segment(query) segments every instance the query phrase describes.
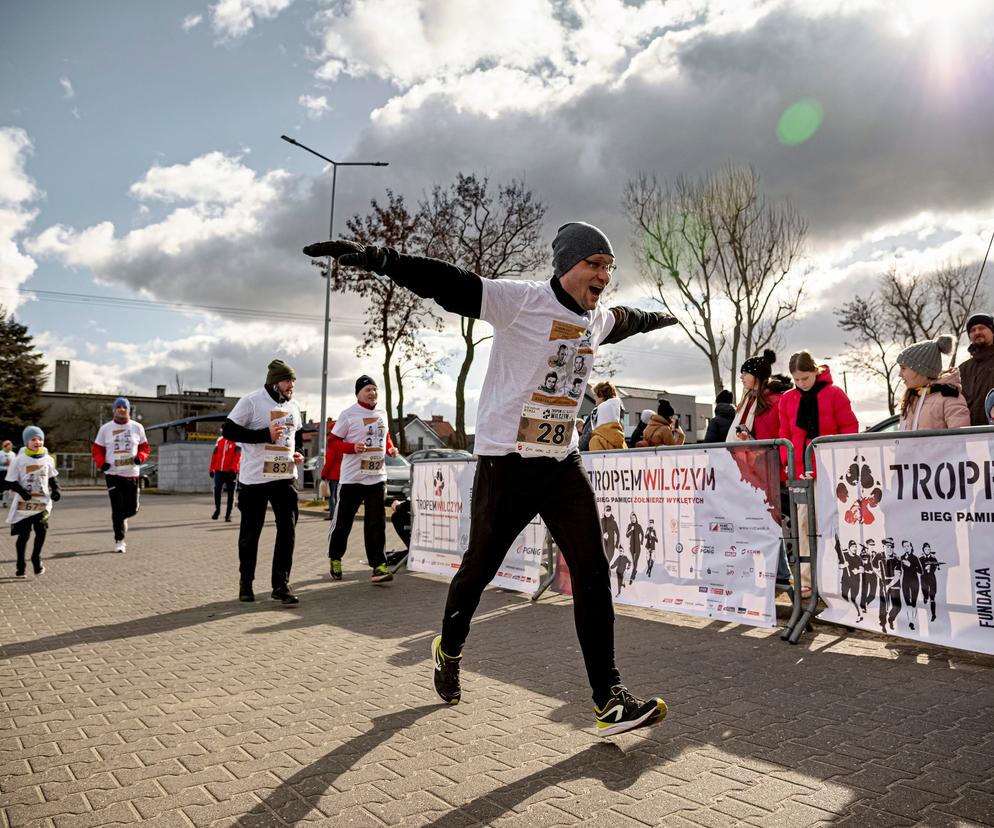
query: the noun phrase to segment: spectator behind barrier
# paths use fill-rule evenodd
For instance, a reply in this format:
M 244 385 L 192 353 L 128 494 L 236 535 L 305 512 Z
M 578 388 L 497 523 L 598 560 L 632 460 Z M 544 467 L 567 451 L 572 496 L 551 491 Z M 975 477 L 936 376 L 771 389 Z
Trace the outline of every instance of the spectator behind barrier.
M 592 412 L 590 418 L 593 424 L 592 432 L 589 442 L 589 451 L 599 451 L 623 449 L 626 445 L 622 426 L 620 421 L 622 409 L 615 386 L 609 381 L 603 381 L 596 384 L 593 389 L 597 401 L 597 405 Z
M 744 391 L 727 434 L 726 441 L 776 439 L 780 434 L 779 411 L 779 402 L 783 393 L 791 388 L 790 382 L 784 375 L 772 375 L 772 367 L 776 360 L 776 354 L 767 348 L 761 356 L 749 358 L 742 365 L 740 377 Z
M 962 382 L 962 391 L 970 411 L 972 425 L 987 425 L 991 407 L 984 402 L 989 390 L 994 389 L 994 317 L 989 313 L 977 313 L 970 317 L 965 328 L 971 342 L 969 349 L 971 356 L 959 366 Z
M 987 424 L 994 425 L 994 389 L 991 389 L 986 396 L 984 407 L 987 417 Z
M 804 452 L 810 442 L 818 436 L 856 433 L 859 428 L 858 420 L 853 412 L 851 403 L 844 391 L 833 384 L 831 373 L 827 365 L 819 365 L 808 351 L 800 351 L 790 357 L 789 370 L 796 387 L 784 393 L 779 402 L 779 436 L 790 441 L 794 447 L 796 473 L 798 477 L 804 476 Z M 782 451 L 782 462 L 787 463 L 787 453 Z
M 709 443 L 715 443 L 725 441 L 736 413 L 736 409 L 731 391 L 724 389 L 716 395 L 714 414 L 709 423 L 704 442 Z
M 686 436 L 680 425 L 678 417 L 670 402 L 665 399 L 659 399 L 657 406 L 657 413 L 651 416 L 650 421 L 646 426 L 643 435 L 643 439 L 636 444 L 640 447 L 653 447 L 667 445 L 681 445 L 685 443 Z
M 654 411 L 650 409 L 644 409 L 641 413 L 639 422 L 636 426 L 631 435 L 627 438 L 626 442 L 630 448 L 635 448 L 640 440 L 643 438 L 644 431 L 647 425 L 650 421 Z
M 913 344 L 900 353 L 897 358 L 901 377 L 907 388 L 901 405 L 899 431 L 960 428 L 971 425 L 970 410 L 961 391 L 960 371 L 955 367 L 942 371 L 942 354 L 951 354 L 955 341 L 953 336 L 944 334 L 934 339 Z

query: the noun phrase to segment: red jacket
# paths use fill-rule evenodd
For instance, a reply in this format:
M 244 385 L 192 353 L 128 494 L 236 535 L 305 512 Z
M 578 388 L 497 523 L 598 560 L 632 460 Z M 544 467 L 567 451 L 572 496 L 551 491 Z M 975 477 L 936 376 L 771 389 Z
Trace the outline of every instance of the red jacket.
M 857 433 L 859 429 L 858 421 L 852 409 L 850 400 L 842 389 L 834 385 L 828 365 L 822 367 L 816 380 L 828 383 L 817 395 L 819 422 L 819 436 Z M 797 416 L 802 394 L 798 389 L 792 389 L 781 397 L 779 407 L 779 436 L 790 441 L 794 447 L 796 475 L 802 477 L 804 470 L 804 451 L 810 441 L 804 429 L 797 425 Z M 782 451 L 783 463 L 787 462 L 786 451 Z
M 779 404 L 782 394 L 766 390 L 765 398 L 769 407 L 761 413 L 756 414 L 753 421 L 752 439 L 759 440 L 777 439 L 780 435 L 780 423 Z M 747 420 L 748 411 L 746 411 L 742 419 L 743 423 Z M 755 400 L 749 400 L 749 405 L 755 404 Z M 730 434 L 729 438 L 735 436 Z
M 217 441 L 211 458 L 209 470 L 212 474 L 217 471 L 238 473 L 240 467 L 241 450 L 237 443 L 227 440 L 221 436 Z
M 321 479 L 331 481 L 338 481 L 340 477 L 340 473 L 344 443 L 341 439 L 329 434 L 325 460 L 321 474 Z

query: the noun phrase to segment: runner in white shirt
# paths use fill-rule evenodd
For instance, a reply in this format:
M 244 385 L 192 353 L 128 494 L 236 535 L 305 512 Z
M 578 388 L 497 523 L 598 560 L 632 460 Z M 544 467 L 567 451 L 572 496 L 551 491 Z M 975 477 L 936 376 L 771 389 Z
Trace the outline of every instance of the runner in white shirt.
M 662 699 L 639 700 L 622 685 L 614 657 L 614 619 L 608 563 L 604 555 L 594 494 L 578 453 L 575 420 L 583 394 L 575 387 L 578 376 L 585 387 L 598 346 L 675 323 L 671 316 L 623 307 L 603 308 L 598 302 L 615 266 L 612 246 L 602 232 L 589 224 L 574 222 L 561 226 L 553 243 L 553 278 L 549 281 L 493 281 L 444 262 L 342 240 L 314 244 L 303 250 L 311 257 L 334 256 L 340 264 L 374 271 L 458 314 L 484 320 L 494 325 L 494 340 L 480 398 L 475 448 L 479 457 L 474 485 L 468 548 L 449 589 L 441 633 L 432 644 L 435 692 L 452 705 L 460 700 L 459 665 L 470 623 L 484 588 L 496 574 L 512 541 L 537 513 L 541 516 L 566 559 L 572 576 L 575 624 L 593 694 L 597 730 L 604 736 L 661 721 L 667 709 Z
M 104 473 L 112 508 L 112 520 L 116 551 L 123 554 L 126 550 L 127 520 L 138 512 L 140 505 L 140 465 L 148 459 L 150 449 L 143 426 L 131 419 L 131 403 L 123 396 L 116 399 L 113 404 L 113 420 L 100 427 L 91 450 L 94 462 L 98 469 Z
M 337 503 L 329 530 L 330 575 L 335 580 L 342 580 L 341 560 L 346 550 L 348 538 L 359 506 L 364 505 L 363 529 L 367 560 L 372 570 L 371 582 L 377 584 L 393 580 L 384 555 L 385 537 L 385 506 L 384 501 L 386 477 L 385 456 L 395 457 L 397 453 L 389 433 L 386 412 L 377 406 L 379 388 L 371 377 L 364 375 L 357 379 L 355 386 L 356 403 L 343 411 L 337 419 L 330 436 L 329 446 L 340 447 L 342 454 Z
M 9 464 L 6 471 L 6 482 L 9 490 L 15 494 L 6 519 L 11 526 L 11 534 L 16 537 L 16 577 L 24 577 L 26 566 L 26 550 L 29 537 L 34 531 L 34 541 L 31 559 L 34 573 L 37 577 L 46 571 L 41 561 L 41 553 L 47 536 L 48 522 L 53 503 L 59 500 L 61 496 L 56 478 L 58 474 L 54 461 L 44 446 L 44 433 L 38 426 L 28 426 L 23 433 L 24 446 Z
M 296 488 L 297 466 L 304 460 L 295 440 L 303 424 L 298 404 L 292 398 L 296 374 L 284 360 L 275 359 L 268 364 L 265 386 L 240 398 L 222 425 L 223 438 L 241 444 L 241 456 L 238 477 L 238 508 L 241 516 L 238 545 L 240 570 L 239 601 L 254 601 L 253 581 L 255 574 L 259 540 L 265 522 L 267 505 L 272 505 L 276 526 L 276 535 L 271 572 L 272 598 L 287 604 L 297 604 L 299 599 L 289 588 L 295 541 L 298 501 Z

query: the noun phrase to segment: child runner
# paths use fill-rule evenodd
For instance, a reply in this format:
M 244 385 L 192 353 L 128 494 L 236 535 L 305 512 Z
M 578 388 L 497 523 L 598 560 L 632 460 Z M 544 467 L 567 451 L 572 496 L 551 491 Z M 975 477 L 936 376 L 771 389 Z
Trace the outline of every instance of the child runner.
M 6 521 L 11 524 L 11 533 L 16 539 L 16 577 L 25 577 L 27 544 L 30 534 L 34 531 L 34 542 L 31 560 L 35 576 L 40 575 L 46 570 L 41 561 L 41 554 L 47 534 L 49 516 L 52 510 L 52 503 L 58 501 L 61 496 L 56 479 L 58 473 L 54 462 L 44 446 L 44 433 L 38 426 L 28 426 L 23 433 L 24 446 L 7 468 L 6 481 L 9 490 L 15 494 Z

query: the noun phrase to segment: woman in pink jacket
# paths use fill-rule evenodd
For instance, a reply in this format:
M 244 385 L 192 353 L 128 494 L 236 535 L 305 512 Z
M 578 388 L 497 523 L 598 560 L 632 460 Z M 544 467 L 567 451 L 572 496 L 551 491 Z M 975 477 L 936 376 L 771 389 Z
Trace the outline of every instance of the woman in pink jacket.
M 900 410 L 899 430 L 904 431 L 966 427 L 970 425 L 970 412 L 961 390 L 962 386 L 958 369 L 954 367 L 942 372 L 942 355 L 951 353 L 955 339 L 949 335 L 942 335 L 933 340 L 916 343 L 903 350 L 897 359 L 901 377 L 907 388 Z
M 818 364 L 809 352 L 802 351 L 792 355 L 789 362 L 789 369 L 796 387 L 783 395 L 780 400 L 779 436 L 790 441 L 794 447 L 796 476 L 800 478 L 804 473 L 804 451 L 814 438 L 821 436 L 857 433 L 859 425 L 848 397 L 842 389 L 834 385 L 828 366 Z M 786 464 L 786 451 L 783 460 Z

